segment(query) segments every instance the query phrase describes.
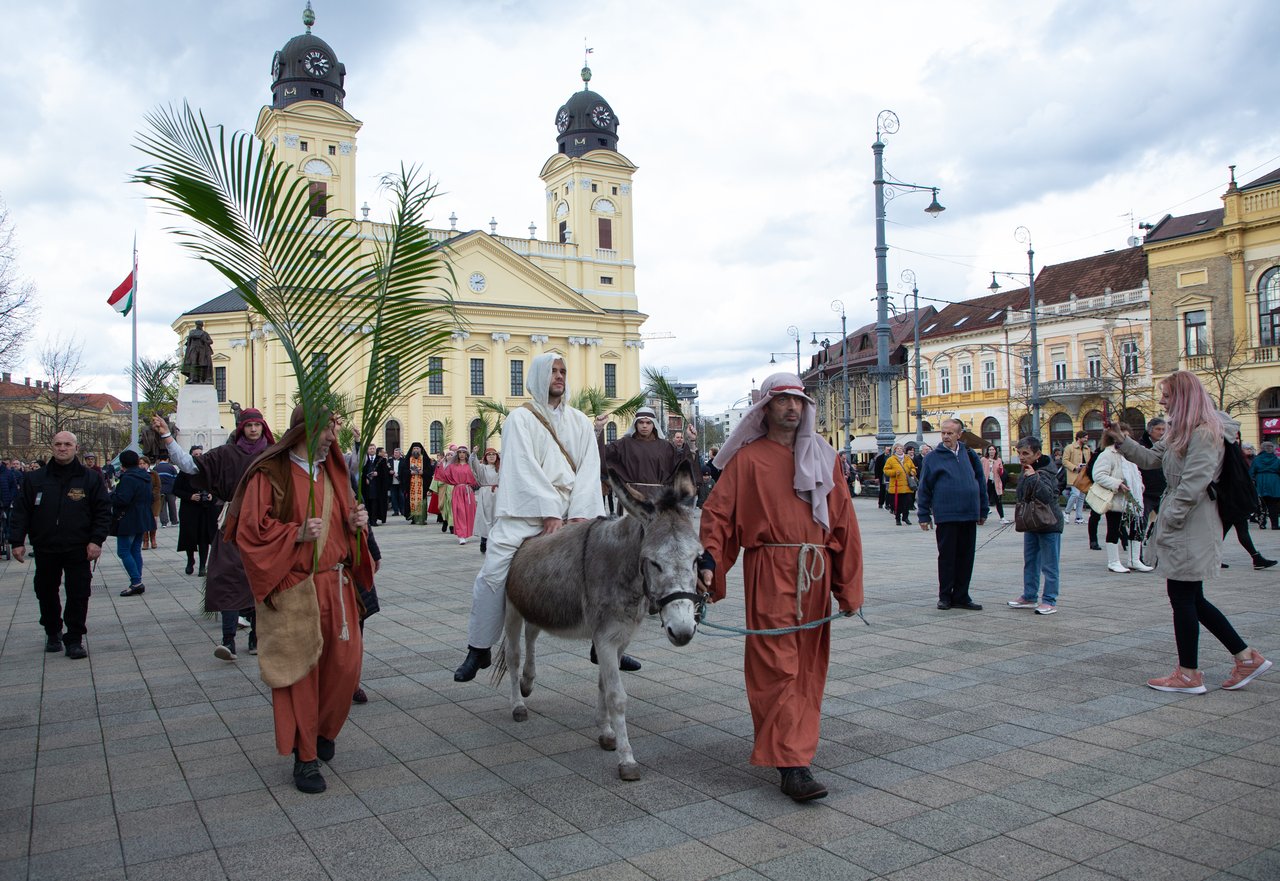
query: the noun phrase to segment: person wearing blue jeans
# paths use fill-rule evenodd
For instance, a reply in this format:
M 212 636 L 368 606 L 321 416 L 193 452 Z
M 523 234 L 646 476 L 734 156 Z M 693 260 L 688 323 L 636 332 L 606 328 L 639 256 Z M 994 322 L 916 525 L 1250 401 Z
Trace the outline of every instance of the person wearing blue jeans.
M 143 537 L 156 530 L 156 522 L 152 510 L 152 487 L 150 474 L 139 467 L 139 456 L 135 451 L 126 449 L 118 457 L 124 471 L 110 497 L 114 512 L 118 515 L 117 526 L 117 553 L 130 578 L 130 586 L 119 594 L 126 597 L 142 594 L 145 590 L 142 578 L 143 560 L 141 552 Z
M 1047 456 L 1042 453 L 1040 440 L 1033 436 L 1022 437 L 1017 446 L 1017 453 L 1023 468 L 1017 487 L 1017 500 L 1020 506 L 1039 500 L 1048 505 L 1055 518 L 1054 524 L 1039 531 L 1025 531 L 1023 543 L 1024 563 L 1022 595 L 1008 602 L 1010 608 L 1030 608 L 1040 615 L 1050 615 L 1056 612 L 1059 584 L 1059 565 L 1061 540 L 1065 519 L 1058 502 L 1060 490 L 1059 467 Z

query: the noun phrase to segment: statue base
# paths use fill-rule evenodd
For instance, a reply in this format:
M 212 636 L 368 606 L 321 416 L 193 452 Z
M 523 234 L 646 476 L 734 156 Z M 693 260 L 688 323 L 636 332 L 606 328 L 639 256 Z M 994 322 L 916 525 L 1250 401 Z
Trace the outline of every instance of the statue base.
M 199 444 L 206 450 L 224 444 L 230 432 L 222 427 L 216 389 L 213 384 L 183 384 L 179 391 L 176 417 L 177 429 L 174 437 L 184 449 Z

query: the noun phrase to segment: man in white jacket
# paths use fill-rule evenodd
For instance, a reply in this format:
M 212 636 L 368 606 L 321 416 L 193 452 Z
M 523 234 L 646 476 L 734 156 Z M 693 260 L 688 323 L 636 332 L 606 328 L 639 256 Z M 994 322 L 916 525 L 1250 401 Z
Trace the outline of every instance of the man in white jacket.
M 491 528 L 484 564 L 474 583 L 466 659 L 454 674 L 455 681 L 468 681 L 491 664 L 491 647 L 501 637 L 504 625 L 505 585 L 512 557 L 527 538 L 554 533 L 565 523 L 601 517 L 605 512 L 600 489 L 600 462 L 592 424 L 586 415 L 570 406 L 565 363 L 559 355 L 548 353 L 533 358 L 526 386 L 533 402 L 512 411 L 503 424 L 502 475 L 495 504 L 496 521 Z

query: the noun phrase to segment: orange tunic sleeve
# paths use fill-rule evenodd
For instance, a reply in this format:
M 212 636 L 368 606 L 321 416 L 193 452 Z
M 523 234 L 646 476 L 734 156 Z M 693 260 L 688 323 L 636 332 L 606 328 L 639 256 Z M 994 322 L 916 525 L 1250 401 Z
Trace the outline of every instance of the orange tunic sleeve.
M 710 594 L 713 603 L 726 597 L 726 574 L 736 561 L 741 548 L 741 538 L 737 525 L 737 510 L 741 470 L 740 457 L 735 455 L 728 463 L 704 504 L 701 517 L 700 538 L 704 550 L 710 553 L 716 564 Z
M 250 587 L 256 599 L 260 602 L 273 591 L 290 588 L 304 579 L 312 567 L 312 543 L 301 543 L 296 540 L 301 521 L 283 520 L 278 518 L 272 507 L 273 499 L 271 486 L 267 477 L 260 472 L 251 477 L 246 485 L 236 532 L 235 542 L 240 552 Z
M 842 469 L 838 460 L 835 467 L 834 486 L 827 498 L 829 522 L 831 526 L 829 546 L 831 570 L 829 574 L 832 592 L 842 611 L 855 611 L 861 608 L 863 603 L 863 559 L 860 531 L 848 487 L 844 479 Z

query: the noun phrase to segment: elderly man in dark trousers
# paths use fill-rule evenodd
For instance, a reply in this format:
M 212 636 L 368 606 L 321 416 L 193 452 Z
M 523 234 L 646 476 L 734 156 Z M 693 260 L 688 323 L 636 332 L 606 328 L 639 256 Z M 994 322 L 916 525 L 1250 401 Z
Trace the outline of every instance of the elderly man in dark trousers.
M 990 510 L 984 471 L 978 455 L 960 442 L 961 422 L 947 418 L 940 425 L 942 443 L 927 456 L 918 483 L 918 517 L 921 529 L 928 532 L 936 522 L 936 540 L 938 551 L 939 600 L 936 607 L 941 610 L 960 609 L 977 611 L 983 609 L 969 594 L 976 547 L 976 527 L 985 523 Z
M 82 659 L 88 656 L 83 646 L 91 584 L 91 562 L 97 560 L 110 528 L 111 508 L 104 481 L 98 473 L 85 467 L 76 457 L 78 442 L 73 433 L 64 431 L 53 436 L 51 461 L 35 471 L 27 473 L 15 503 L 10 529 L 13 557 L 19 562 L 25 561 L 27 537 L 38 552 L 35 556 L 34 586 L 41 612 L 40 622 L 47 634 L 46 652 L 65 651 L 67 658 Z M 66 604 L 62 606 L 59 595 L 60 582 L 65 584 Z

